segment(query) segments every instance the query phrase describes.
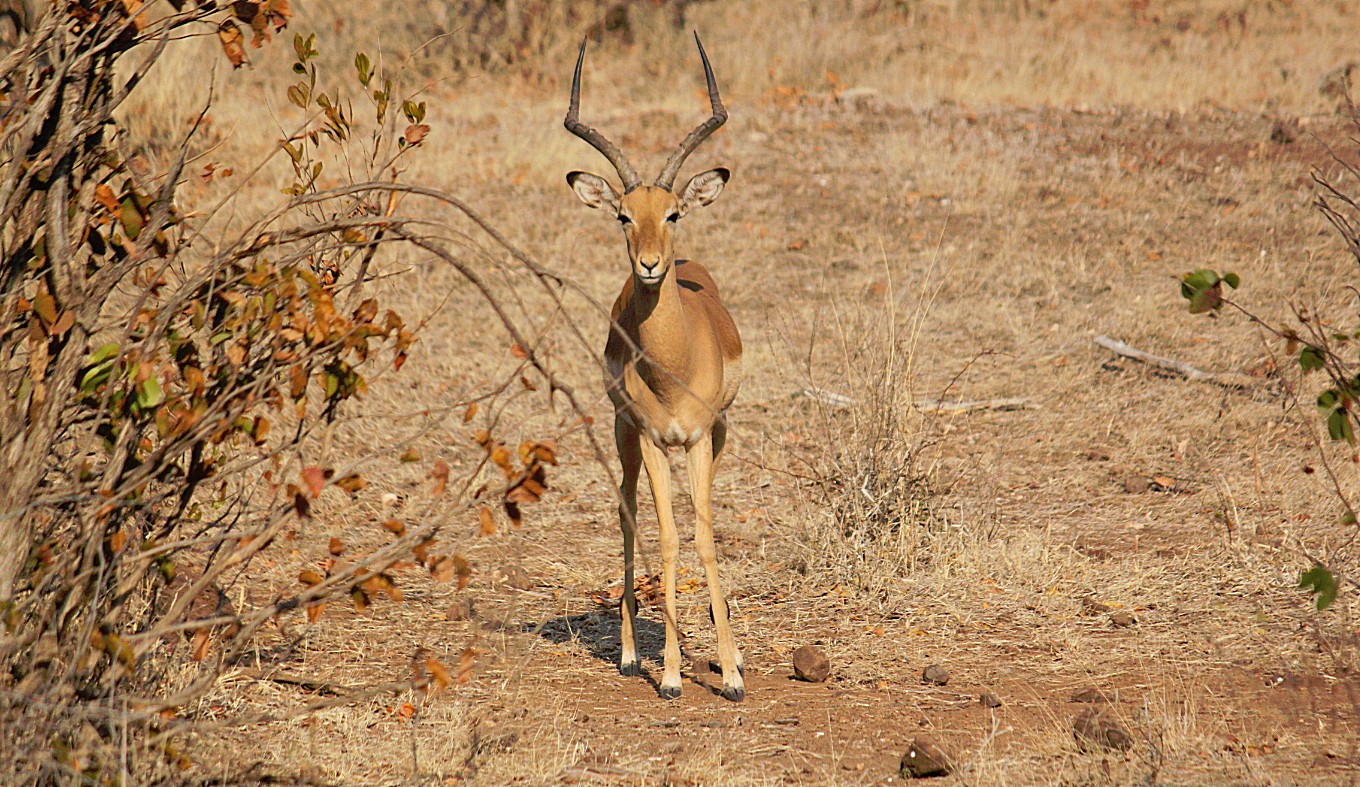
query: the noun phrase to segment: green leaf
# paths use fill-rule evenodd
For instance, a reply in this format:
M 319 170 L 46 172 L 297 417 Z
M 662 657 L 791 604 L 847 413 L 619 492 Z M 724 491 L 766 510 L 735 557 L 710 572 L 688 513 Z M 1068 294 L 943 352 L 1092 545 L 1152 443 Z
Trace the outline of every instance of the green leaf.
M 359 81 L 363 86 L 367 87 L 372 77 L 371 61 L 365 53 L 360 52 L 355 55 L 355 66 Z
M 1333 574 L 1326 568 L 1320 565 L 1316 565 L 1311 569 L 1302 573 L 1298 587 L 1302 589 L 1309 589 L 1312 594 L 1316 596 L 1316 607 L 1320 612 L 1326 609 L 1335 601 L 1338 591 L 1338 584 Z
M 119 345 L 116 343 L 108 343 L 91 353 L 87 358 L 86 365 L 96 365 L 116 357 L 119 351 Z
M 307 53 L 306 46 L 303 38 L 300 33 L 295 33 L 293 41 L 293 45 L 297 58 L 301 61 L 305 61 Z
M 137 388 L 136 403 L 144 410 L 156 407 L 164 401 L 164 394 L 158 380 L 154 376 L 150 376 Z
M 1335 410 L 1328 416 L 1327 421 L 1328 432 L 1331 439 L 1338 441 L 1345 441 L 1351 444 L 1355 444 L 1355 437 L 1349 414 L 1343 406 Z
M 1323 352 L 1318 348 L 1307 344 L 1300 352 L 1299 357 L 1299 363 L 1303 370 L 1308 371 L 1320 370 L 1325 366 L 1325 358 Z
M 1333 389 L 1328 389 L 1319 394 L 1317 398 L 1317 408 L 1324 414 L 1329 414 L 1335 409 L 1339 398 L 1337 392 Z
M 1229 272 L 1223 275 L 1222 279 L 1231 289 L 1237 289 L 1240 285 L 1240 277 L 1237 273 Z

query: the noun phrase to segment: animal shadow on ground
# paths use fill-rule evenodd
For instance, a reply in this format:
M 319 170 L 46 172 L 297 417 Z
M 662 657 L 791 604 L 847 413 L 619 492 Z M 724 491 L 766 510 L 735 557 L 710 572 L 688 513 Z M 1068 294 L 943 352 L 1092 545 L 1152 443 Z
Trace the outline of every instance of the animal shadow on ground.
M 593 612 L 554 618 L 540 624 L 523 624 L 521 630 L 526 633 L 533 633 L 555 644 L 578 642 L 586 648 L 593 657 L 617 667 L 621 650 L 621 622 L 619 613 L 616 609 L 606 612 Z M 663 623 L 638 616 L 635 620 L 635 642 L 640 660 L 650 660 L 658 666 L 663 659 L 665 628 Z M 705 680 L 709 675 L 690 676 L 694 683 L 716 694 L 721 691 L 720 681 Z M 659 691 L 659 682 L 645 670 L 643 676 Z M 713 671 L 720 675 L 716 665 L 704 661 L 705 672 Z M 687 656 L 682 636 L 682 659 Z

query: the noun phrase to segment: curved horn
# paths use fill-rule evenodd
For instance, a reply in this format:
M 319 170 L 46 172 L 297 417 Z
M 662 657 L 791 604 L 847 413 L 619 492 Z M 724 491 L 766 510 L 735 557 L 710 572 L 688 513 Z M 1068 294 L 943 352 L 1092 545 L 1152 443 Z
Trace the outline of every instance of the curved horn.
M 578 117 L 579 109 L 581 72 L 586 48 L 587 39 L 583 39 L 574 74 L 569 110 L 564 122 L 565 128 L 594 147 L 612 164 L 622 180 L 625 192 L 633 189 L 640 183 L 640 179 L 622 151 L 597 130 L 580 122 Z
M 655 182 L 656 186 L 670 190 L 676 176 L 687 158 L 711 133 L 726 122 L 728 115 L 722 102 L 712 69 L 699 37 L 696 31 L 695 38 L 704 66 L 708 92 L 713 116 L 701 124 L 684 139 L 668 161 Z

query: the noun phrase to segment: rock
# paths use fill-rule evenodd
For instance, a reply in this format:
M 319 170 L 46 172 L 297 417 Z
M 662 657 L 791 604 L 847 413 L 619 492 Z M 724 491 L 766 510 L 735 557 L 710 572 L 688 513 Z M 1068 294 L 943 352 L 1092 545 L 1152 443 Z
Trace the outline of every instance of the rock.
M 1139 475 L 1130 475 L 1123 481 L 1123 487 L 1126 492 L 1132 494 L 1139 494 L 1149 491 L 1152 485 L 1152 479 L 1148 477 Z
M 1111 613 L 1109 619 L 1114 626 L 1122 628 L 1130 627 L 1136 624 L 1136 618 L 1129 612 L 1120 610 Z
M 950 678 L 950 673 L 948 669 L 938 664 L 933 664 L 926 667 L 922 674 L 921 683 L 929 685 L 943 686 L 947 684 Z
M 445 613 L 446 621 L 457 621 L 468 620 L 473 617 L 473 609 L 471 599 L 459 599 L 450 604 Z
M 1098 688 L 1092 687 L 1084 687 L 1075 691 L 1070 698 L 1070 702 L 1081 703 L 1111 703 L 1111 697 Z
M 979 701 L 982 706 L 989 708 L 995 708 L 999 707 L 1003 704 L 999 697 L 995 694 L 990 692 L 983 692 L 979 697 Z
M 1133 739 L 1129 733 L 1106 709 L 1092 708 L 1083 712 L 1076 717 L 1073 724 L 1074 738 L 1083 751 L 1089 751 L 1094 748 L 1103 748 L 1120 751 L 1127 751 L 1132 747 Z
M 819 646 L 805 645 L 796 649 L 793 654 L 793 664 L 795 678 L 813 683 L 826 681 L 830 673 L 830 663 L 828 658 Z
M 900 767 L 900 775 L 904 778 L 925 778 L 946 776 L 951 772 L 948 757 L 934 744 L 924 738 L 918 738 L 911 741 L 901 760 Z
M 503 583 L 513 588 L 521 590 L 528 590 L 535 586 L 529 574 L 523 568 L 516 564 L 508 564 L 495 570 L 492 575 L 493 582 Z

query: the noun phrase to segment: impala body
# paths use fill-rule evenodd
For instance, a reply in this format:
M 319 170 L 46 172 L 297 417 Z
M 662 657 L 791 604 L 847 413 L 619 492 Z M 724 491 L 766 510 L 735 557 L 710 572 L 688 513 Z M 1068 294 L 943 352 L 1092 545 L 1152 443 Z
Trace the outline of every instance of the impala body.
M 727 118 L 707 56 L 699 42 L 713 116 L 685 138 L 653 184 L 644 186 L 622 152 L 599 132 L 578 121 L 580 80 L 585 47 L 583 43 L 576 67 L 570 107 L 564 126 L 599 150 L 613 164 L 623 183 L 622 194 L 601 176 L 577 171 L 566 178 L 583 204 L 611 213 L 623 226 L 631 270 L 614 305 L 605 353 L 608 372 L 606 383 L 615 411 L 615 436 L 622 472 L 619 515 L 625 561 L 619 670 L 625 675 L 641 674 L 634 634 L 636 613 L 634 566 L 637 505 L 636 490 L 641 468 L 645 466 L 657 511 L 662 562 L 666 638 L 659 694 L 668 699 L 681 695 L 679 638 L 676 620 L 676 565 L 680 543 L 673 515 L 669 450 L 676 447 L 686 451 L 696 522 L 696 547 L 706 572 L 711 613 L 717 632 L 724 697 L 739 702 L 745 694 L 740 654 L 733 636 L 716 563 L 711 496 L 714 471 L 726 439 L 725 411 L 735 398 L 741 381 L 741 342 L 735 324 L 720 299 L 714 279 L 700 263 L 675 258 L 676 223 L 694 209 L 708 205 L 719 196 L 731 173 L 722 167 L 696 174 L 678 191 L 671 186 L 686 157 Z

